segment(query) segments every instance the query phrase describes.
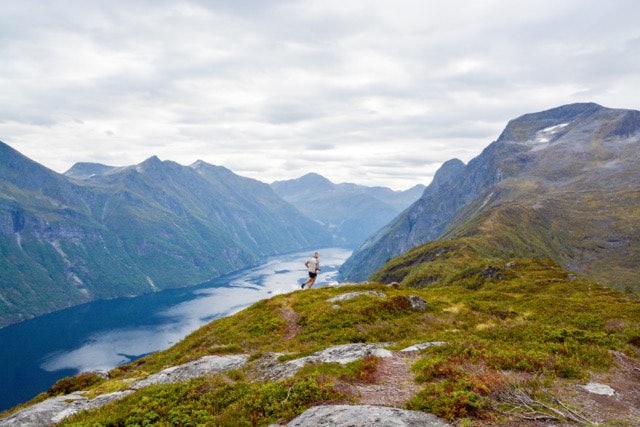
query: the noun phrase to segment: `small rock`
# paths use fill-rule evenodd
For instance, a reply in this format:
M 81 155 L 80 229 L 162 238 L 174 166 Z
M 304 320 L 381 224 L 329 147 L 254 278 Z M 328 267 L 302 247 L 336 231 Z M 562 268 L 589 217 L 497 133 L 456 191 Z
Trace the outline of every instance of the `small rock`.
M 445 345 L 445 343 L 440 341 L 432 341 L 434 342 L 429 342 L 417 344 L 414 345 L 401 350 L 399 351 L 403 352 L 406 352 L 419 351 L 430 347 L 439 346 Z
M 375 291 L 364 291 L 362 292 L 355 292 L 343 294 L 332 298 L 328 299 L 328 302 L 339 302 L 348 300 L 353 299 L 365 295 L 374 296 L 383 298 L 387 296 L 383 293 Z
M 480 271 L 480 276 L 484 278 L 496 279 L 501 280 L 505 278 L 505 276 L 501 273 L 500 269 L 492 266 L 489 266 L 486 268 L 481 272 Z
M 426 310 L 427 306 L 427 304 L 425 300 L 418 296 L 411 295 L 408 298 L 411 305 L 412 309 L 420 311 L 422 311 Z
M 612 396 L 615 394 L 615 390 L 609 386 L 605 384 L 597 383 L 590 382 L 590 383 L 580 387 L 591 393 L 601 395 Z

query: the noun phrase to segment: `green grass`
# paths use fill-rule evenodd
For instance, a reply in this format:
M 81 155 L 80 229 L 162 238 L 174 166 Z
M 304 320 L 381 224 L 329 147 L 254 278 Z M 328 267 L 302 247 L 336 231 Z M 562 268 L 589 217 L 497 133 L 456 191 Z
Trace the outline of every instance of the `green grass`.
M 312 365 L 300 370 L 294 378 L 280 381 L 259 381 L 255 375 L 256 365 L 266 353 L 283 353 L 281 363 L 337 344 L 391 342 L 394 350 L 420 342 L 443 341 L 446 345 L 423 350 L 412 369 L 421 390 L 406 407 L 430 412 L 461 425 L 490 425 L 505 420 L 502 397 L 517 389 L 536 397 L 542 386 L 552 389 L 559 385 L 586 381 L 592 372 L 605 372 L 613 366 L 612 350 L 638 359 L 640 340 L 640 302 L 627 295 L 570 275 L 553 262 L 541 260 L 482 258 L 465 240 L 424 246 L 392 261 L 378 275 L 379 281 L 391 277 L 402 283 L 398 289 L 375 283 L 290 293 L 264 300 L 228 318 L 218 319 L 195 332 L 173 347 L 113 370 L 109 379 L 87 387 L 92 394 L 126 388 L 127 379 L 137 378 L 210 354 L 250 354 L 250 361 L 244 369 L 178 384 L 151 387 L 105 407 L 65 420 L 62 425 L 267 425 L 290 420 L 315 404 L 354 402 L 341 384 L 354 384 L 372 381 L 378 359 L 370 358 L 344 366 L 333 364 Z M 332 297 L 347 292 L 368 290 L 384 293 L 386 297 L 365 296 L 337 303 L 327 301 Z M 424 312 L 411 309 L 407 297 L 412 294 L 422 298 L 429 304 Z M 294 324 L 284 316 L 284 312 L 295 313 Z M 67 380 L 63 387 L 74 389 L 73 380 Z M 294 336 L 289 335 L 292 326 L 299 328 Z

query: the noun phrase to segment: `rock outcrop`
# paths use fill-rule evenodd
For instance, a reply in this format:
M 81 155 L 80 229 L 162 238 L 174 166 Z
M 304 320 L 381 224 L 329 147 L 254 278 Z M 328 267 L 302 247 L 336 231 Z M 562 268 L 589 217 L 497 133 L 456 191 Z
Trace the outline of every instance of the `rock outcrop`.
M 452 426 L 436 416 L 422 412 L 385 407 L 364 405 L 360 406 L 340 405 L 315 406 L 287 424 L 287 427 L 368 427 L 372 426 L 381 427 L 449 427 Z

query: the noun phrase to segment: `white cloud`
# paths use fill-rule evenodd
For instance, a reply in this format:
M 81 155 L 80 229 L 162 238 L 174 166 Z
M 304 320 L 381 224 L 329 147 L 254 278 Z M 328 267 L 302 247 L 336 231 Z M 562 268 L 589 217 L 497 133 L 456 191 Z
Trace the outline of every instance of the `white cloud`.
M 482 1 L 336 1 L 332 0 L 284 1 L 116 1 L 106 2 L 57 1 L 45 2 L 0 2 L 0 94 L 0 139 L 42 164 L 62 172 L 78 161 L 93 161 L 119 165 L 137 163 L 153 155 L 185 164 L 201 159 L 266 182 L 297 177 L 313 170 L 335 181 L 404 188 L 429 181 L 439 164 L 455 156 L 467 162 L 498 136 L 508 120 L 523 114 L 573 102 L 594 101 L 606 106 L 638 109 L 640 74 L 640 29 L 636 22 L 640 6 L 635 0 L 539 2 Z

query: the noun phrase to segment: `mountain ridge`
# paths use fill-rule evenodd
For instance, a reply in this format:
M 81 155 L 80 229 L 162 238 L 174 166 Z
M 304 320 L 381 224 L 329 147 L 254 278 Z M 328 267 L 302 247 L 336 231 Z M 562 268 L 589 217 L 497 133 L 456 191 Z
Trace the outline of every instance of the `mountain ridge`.
M 640 247 L 640 237 L 634 229 L 640 219 L 638 194 L 634 189 L 640 180 L 640 170 L 637 166 L 640 138 L 640 112 L 634 110 L 610 109 L 591 103 L 567 105 L 537 113 L 527 114 L 509 122 L 499 137 L 456 174 L 450 187 L 442 189 L 432 183 L 416 203 L 354 252 L 341 269 L 342 279 L 364 280 L 389 259 L 415 246 L 440 238 L 452 238 L 477 234 L 485 236 L 484 250 L 499 255 L 508 252 L 527 256 L 531 248 L 528 240 L 546 236 L 544 242 L 538 242 L 535 253 L 539 256 L 551 258 L 580 273 L 614 286 L 639 290 L 640 271 L 630 266 L 640 262 L 634 254 Z M 487 230 L 500 222 L 490 220 L 492 209 L 510 207 L 513 220 L 500 233 L 502 241 L 494 241 Z M 617 258 L 618 266 L 626 265 L 625 275 L 618 280 L 606 271 L 618 268 L 606 262 Z M 605 243 L 608 235 L 627 235 L 623 247 Z M 533 218 L 536 211 L 538 215 L 538 222 L 529 222 L 526 230 L 519 229 L 518 217 Z M 588 212 L 597 212 L 601 220 L 593 221 L 579 211 L 581 207 Z M 572 243 L 563 243 L 548 232 L 550 228 Z M 615 191 L 620 197 L 616 199 L 607 196 Z M 614 203 L 607 206 L 604 200 Z M 595 258 L 597 265 L 590 265 Z
M 91 300 L 141 294 L 167 288 L 199 283 L 229 272 L 255 265 L 266 256 L 318 245 L 329 246 L 333 241 L 325 230 L 284 201 L 266 184 L 236 175 L 225 169 L 205 168 L 202 163 L 189 167 L 153 156 L 137 165 L 116 168 L 103 165 L 81 165 L 70 169 L 69 176 L 60 175 L 31 160 L 1 142 L 0 150 L 3 160 L 0 171 L 0 248 L 5 255 L 0 260 L 0 325 L 5 325 L 51 311 Z
M 425 187 L 419 184 L 405 191 L 394 191 L 385 187 L 369 187 L 348 183 L 335 184 L 326 178 L 316 173 L 309 173 L 299 178 L 274 182 L 270 185 L 281 197 L 309 217 L 329 228 L 338 243 L 350 247 L 355 247 L 386 224 L 414 201 L 419 198 Z

